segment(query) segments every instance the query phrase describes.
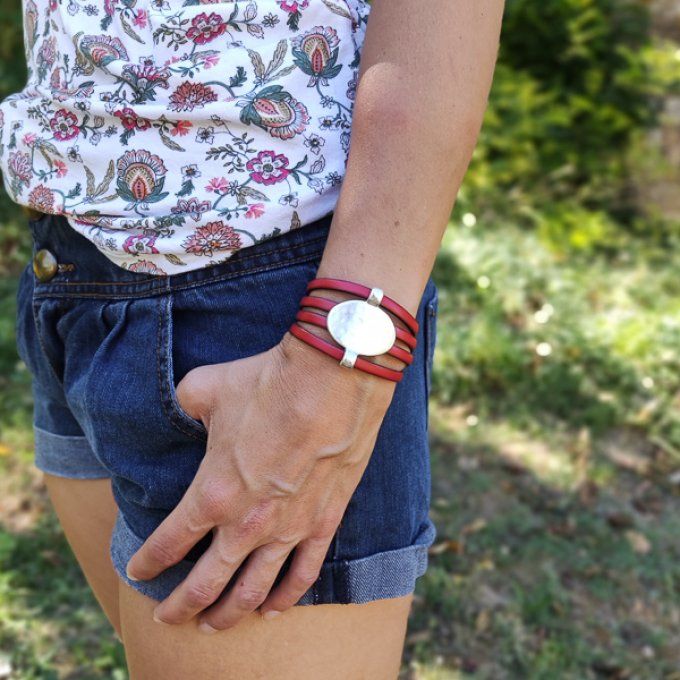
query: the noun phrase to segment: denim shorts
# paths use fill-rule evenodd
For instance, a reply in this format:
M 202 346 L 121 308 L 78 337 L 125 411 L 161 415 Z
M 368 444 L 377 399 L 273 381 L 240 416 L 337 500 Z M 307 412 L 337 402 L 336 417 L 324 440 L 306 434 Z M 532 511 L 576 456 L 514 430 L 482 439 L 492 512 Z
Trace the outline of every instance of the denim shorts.
M 52 278 L 37 277 L 31 260 L 22 272 L 17 295 L 17 344 L 19 354 L 31 373 L 34 401 L 35 465 L 51 475 L 80 479 L 110 478 L 118 511 L 109 551 L 115 570 L 125 582 L 155 600 L 164 600 L 185 577 L 213 538 L 210 531 L 177 563 L 149 581 L 130 581 L 124 572 L 129 559 L 179 502 L 195 475 L 206 448 L 207 428 L 180 408 L 174 387 L 195 366 L 224 362 L 262 352 L 276 345 L 290 326 L 308 281 L 315 277 L 333 215 L 238 251 L 227 262 L 165 277 L 130 271 L 111 262 L 95 244 L 72 229 L 64 217 L 38 214 L 28 220 L 33 239 L 33 254 L 47 248 L 59 263 Z M 414 360 L 398 384 L 367 467 L 332 540 L 317 580 L 296 604 L 359 603 L 409 594 L 428 565 L 428 548 L 435 540 L 435 527 L 429 516 L 431 485 L 428 437 L 428 399 L 436 334 L 437 288 L 429 279 L 417 313 L 420 329 Z M 292 553 L 276 579 L 278 583 L 291 563 Z

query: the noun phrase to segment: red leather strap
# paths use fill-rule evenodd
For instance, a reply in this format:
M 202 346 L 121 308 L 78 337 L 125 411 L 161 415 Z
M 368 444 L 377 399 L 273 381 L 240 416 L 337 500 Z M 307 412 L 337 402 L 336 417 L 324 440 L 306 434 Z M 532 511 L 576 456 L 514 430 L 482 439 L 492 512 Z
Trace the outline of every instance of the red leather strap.
M 326 316 L 303 310 L 299 310 L 296 315 L 297 320 L 307 322 L 323 328 L 327 328 Z M 413 359 L 413 355 L 393 344 L 387 353 L 399 359 L 408 365 L 412 363 Z
M 289 332 L 300 340 L 313 347 L 338 360 L 341 360 L 344 353 L 343 349 L 335 346 L 300 326 L 295 322 L 289 327 Z M 358 357 L 355 363 L 355 368 L 382 378 L 390 380 L 394 382 L 399 382 L 403 377 L 403 372 L 390 369 Z
M 330 311 L 330 309 L 338 303 L 337 301 L 317 296 L 303 296 L 300 302 L 301 307 L 305 306 Z M 417 342 L 416 337 L 401 327 L 395 327 L 396 333 L 396 337 L 407 345 L 411 350 L 415 349 Z
M 330 278 L 316 278 L 307 283 L 307 292 L 318 289 L 337 290 L 360 296 L 365 300 L 370 294 L 372 288 L 356 283 L 340 279 Z M 384 295 L 380 305 L 391 312 L 405 324 L 412 331 L 414 335 L 417 335 L 419 326 L 417 320 L 403 307 L 386 295 Z

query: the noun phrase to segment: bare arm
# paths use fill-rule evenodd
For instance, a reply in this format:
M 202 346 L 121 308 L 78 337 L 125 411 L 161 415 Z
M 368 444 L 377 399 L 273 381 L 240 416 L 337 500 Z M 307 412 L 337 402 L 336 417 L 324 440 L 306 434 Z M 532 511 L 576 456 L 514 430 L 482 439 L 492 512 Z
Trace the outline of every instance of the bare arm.
M 349 162 L 319 274 L 361 281 L 380 287 L 414 313 L 420 300 L 461 182 L 468 165 L 482 121 L 496 57 L 503 4 L 501 0 L 460 1 L 454 0 L 374 0 L 362 54 L 360 74 L 353 116 Z
M 395 384 L 357 370 L 342 369 L 336 362 L 288 334 L 270 351 L 235 361 L 192 369 L 177 385 L 177 397 L 185 411 L 204 422 L 208 430 L 207 452 L 193 481 L 182 500 L 130 560 L 128 574 L 147 580 L 180 560 L 210 529 L 215 533 L 210 546 L 184 581 L 155 609 L 160 621 L 182 624 L 201 612 L 206 631 L 231 627 L 259 606 L 262 612 L 282 611 L 295 604 L 316 579 L 330 542 L 371 455 L 379 429 L 392 398 Z M 456 195 L 470 158 L 483 116 L 497 50 L 503 0 L 374 0 L 363 50 L 347 171 L 317 276 L 344 278 L 379 287 L 415 314 Z M 271 589 L 280 567 L 294 548 L 293 562 L 280 584 Z M 248 558 L 236 586 L 217 599 L 234 572 Z

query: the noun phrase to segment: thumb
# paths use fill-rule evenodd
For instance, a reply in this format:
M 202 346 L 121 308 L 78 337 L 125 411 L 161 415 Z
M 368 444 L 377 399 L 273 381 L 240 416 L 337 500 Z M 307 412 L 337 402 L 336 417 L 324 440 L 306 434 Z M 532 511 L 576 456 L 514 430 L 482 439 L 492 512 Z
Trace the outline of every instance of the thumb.
M 243 395 L 248 393 L 256 385 L 264 367 L 271 354 L 271 350 L 257 354 L 236 359 L 221 363 L 197 366 L 186 373 L 177 385 L 175 390 L 178 403 L 186 413 L 209 427 L 211 416 L 217 406 L 221 407 L 223 412 L 242 405 Z
M 204 365 L 193 368 L 185 374 L 176 386 L 176 398 L 181 408 L 190 416 L 201 421 L 208 427 L 212 410 L 212 406 L 216 392 L 217 374 L 217 365 Z

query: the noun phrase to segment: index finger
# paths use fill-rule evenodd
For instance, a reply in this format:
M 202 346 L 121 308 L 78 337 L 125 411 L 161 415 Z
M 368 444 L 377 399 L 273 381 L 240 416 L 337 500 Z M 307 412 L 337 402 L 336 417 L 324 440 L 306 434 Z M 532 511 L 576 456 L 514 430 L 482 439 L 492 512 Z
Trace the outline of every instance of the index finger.
M 182 560 L 190 549 L 215 525 L 204 513 L 199 512 L 196 494 L 191 492 L 191 487 L 179 503 L 146 540 L 128 562 L 125 574 L 132 580 L 147 580 L 153 578 L 166 569 Z

